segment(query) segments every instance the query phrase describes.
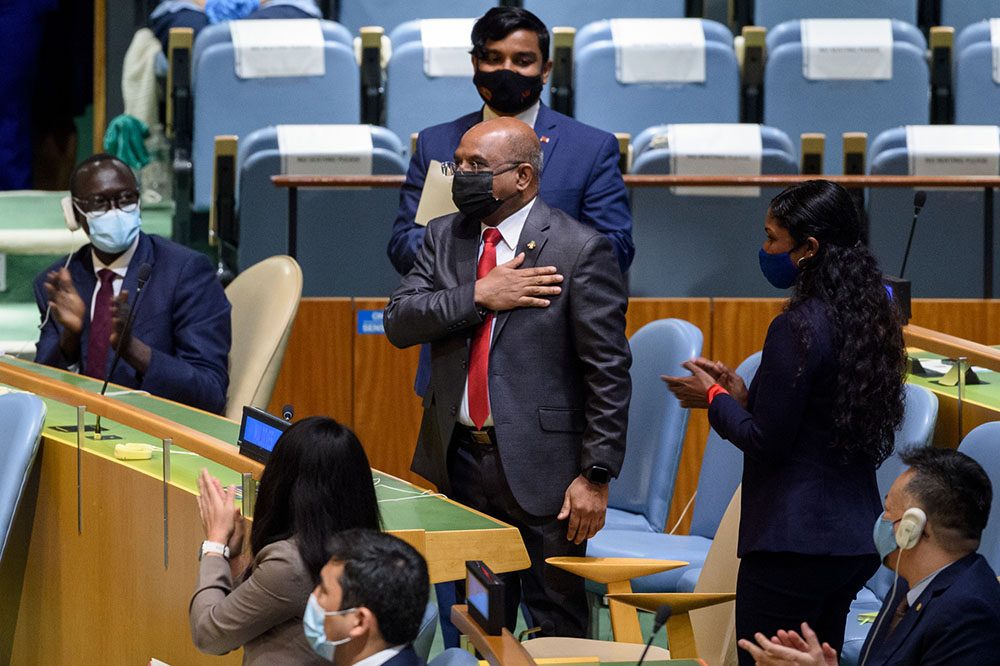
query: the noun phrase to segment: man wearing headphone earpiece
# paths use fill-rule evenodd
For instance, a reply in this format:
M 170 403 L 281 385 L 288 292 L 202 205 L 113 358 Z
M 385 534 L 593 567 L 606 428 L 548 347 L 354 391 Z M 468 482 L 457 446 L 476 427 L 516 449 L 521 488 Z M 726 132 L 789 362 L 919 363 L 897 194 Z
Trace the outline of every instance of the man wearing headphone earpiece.
M 860 666 L 997 664 L 997 640 L 1000 635 L 1000 581 L 984 557 L 976 552 L 989 516 L 992 493 L 991 483 L 981 465 L 963 453 L 930 447 L 904 452 L 900 457 L 909 468 L 897 478 L 886 497 L 884 512 L 876 522 L 873 539 L 885 565 L 898 574 L 860 653 Z M 741 639 L 739 646 L 751 653 L 760 666 L 794 665 L 837 666 L 837 653 L 803 622 L 802 632 L 782 631 L 770 639 L 759 633 L 755 636 L 757 643 Z

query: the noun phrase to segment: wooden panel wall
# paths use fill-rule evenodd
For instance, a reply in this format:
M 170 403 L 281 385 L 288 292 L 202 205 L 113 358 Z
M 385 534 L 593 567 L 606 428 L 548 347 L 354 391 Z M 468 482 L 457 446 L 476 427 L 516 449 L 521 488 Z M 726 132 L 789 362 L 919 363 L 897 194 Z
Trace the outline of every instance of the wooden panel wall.
M 382 309 L 386 299 L 308 299 L 302 301 L 270 408 L 275 413 L 286 403 L 294 404 L 297 418 L 312 414 L 328 414 L 352 426 L 365 446 L 373 467 L 427 485 L 407 469 L 418 433 L 421 410 L 420 401 L 412 389 L 418 358 L 418 349 L 396 350 L 383 335 L 357 334 L 357 311 Z M 761 349 L 768 325 L 784 306 L 784 299 L 631 299 L 627 320 L 628 336 L 652 320 L 669 317 L 683 318 L 697 325 L 704 334 L 703 354 L 735 367 L 747 356 Z M 987 344 L 1000 343 L 1000 301 L 930 299 L 915 301 L 913 323 Z M 704 411 L 695 411 L 691 414 L 669 522 L 673 526 L 696 488 L 708 425 Z M 691 517 L 687 515 L 678 532 L 685 533 Z

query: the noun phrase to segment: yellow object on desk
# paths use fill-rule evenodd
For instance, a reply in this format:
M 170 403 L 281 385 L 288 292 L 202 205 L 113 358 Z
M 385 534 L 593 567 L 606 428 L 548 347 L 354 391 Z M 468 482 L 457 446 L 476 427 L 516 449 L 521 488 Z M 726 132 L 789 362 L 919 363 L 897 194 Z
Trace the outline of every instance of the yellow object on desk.
M 152 455 L 152 446 L 140 443 L 125 443 L 116 445 L 114 451 L 115 458 L 121 460 L 144 460 L 151 459 Z

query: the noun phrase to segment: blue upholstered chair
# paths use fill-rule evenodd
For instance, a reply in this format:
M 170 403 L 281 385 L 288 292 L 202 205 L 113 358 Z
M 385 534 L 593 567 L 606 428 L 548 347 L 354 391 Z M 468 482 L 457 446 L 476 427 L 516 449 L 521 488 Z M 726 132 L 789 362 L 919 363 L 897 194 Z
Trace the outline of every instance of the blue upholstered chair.
M 3 431 L 3 444 L 0 448 L 0 561 L 3 556 L 13 521 L 39 447 L 40 435 L 47 410 L 44 402 L 35 395 L 20 393 L 0 394 L 0 427 Z
M 429 656 L 437 626 L 438 614 L 438 608 L 434 601 L 429 601 L 427 605 L 419 628 L 417 637 L 413 640 L 413 647 L 420 658 L 422 662 L 427 662 Z
M 339 0 L 339 14 L 338 21 L 354 34 L 358 34 L 361 27 L 370 26 L 382 26 L 388 35 L 398 26 L 406 22 L 426 18 L 447 18 L 471 16 L 479 17 L 498 4 L 497 0 L 462 0 L 458 3 L 453 0 L 421 0 L 417 2 L 410 0 Z
M 616 2 L 605 0 L 574 0 L 570 3 L 563 0 L 523 0 L 523 7 L 538 16 L 549 29 L 559 26 L 566 26 L 579 28 L 592 22 L 610 18 L 680 18 L 685 16 L 685 2 L 681 0 L 620 0 Z
M 805 132 L 823 132 L 827 137 L 823 169 L 826 174 L 842 173 L 842 148 L 841 135 L 845 132 L 867 132 L 870 137 L 888 128 L 906 124 L 927 124 L 929 120 L 929 75 L 923 39 L 914 27 L 893 21 L 892 78 L 888 80 L 808 80 L 803 75 L 803 47 L 801 41 L 793 40 L 798 34 L 799 22 L 795 21 L 775 28 L 769 40 L 768 57 L 765 69 L 764 119 L 766 124 L 783 130 L 794 140 Z
M 428 662 L 428 666 L 479 666 L 479 660 L 468 651 L 460 648 L 447 648 Z
M 997 124 L 1000 119 L 997 110 L 1000 99 L 1000 85 L 993 78 L 993 53 L 990 34 L 990 26 L 988 21 L 981 21 L 970 25 L 958 33 L 953 50 L 954 71 L 953 76 L 953 89 L 956 124 Z M 1000 8 L 995 13 L 1000 16 Z
M 192 56 L 193 139 L 192 150 L 194 177 L 193 209 L 197 211 L 207 211 L 211 203 L 212 189 L 214 138 L 219 135 L 236 135 L 242 138 L 259 128 L 280 123 L 357 123 L 360 118 L 360 76 L 349 33 L 341 26 L 329 21 L 321 21 L 324 38 L 325 75 L 319 76 L 240 79 L 234 72 L 234 51 L 228 23 L 215 24 L 201 31 L 196 39 Z
M 603 21 L 587 26 L 580 31 L 575 49 L 574 75 L 575 117 L 582 122 L 613 132 L 626 132 L 635 135 L 647 127 L 666 122 L 737 122 L 739 118 L 739 73 L 731 35 L 723 25 L 708 20 L 701 20 L 705 36 L 705 81 L 676 83 L 620 83 L 616 77 L 616 47 L 611 35 L 610 23 Z
M 839 0 L 835 3 L 824 0 L 754 0 L 754 25 L 770 28 L 786 21 L 803 18 L 893 18 L 913 24 L 917 23 L 918 0 L 881 0 L 874 2 L 867 0 Z M 955 0 L 962 3 L 967 0 Z
M 984 195 L 981 189 L 965 190 L 928 190 L 926 202 L 920 215 L 907 262 L 905 277 L 912 281 L 913 297 L 979 298 L 983 296 L 983 254 L 984 234 L 983 211 Z M 908 189 L 871 188 L 868 198 L 869 245 L 887 273 L 895 275 L 900 271 L 913 217 L 913 191 Z M 870 145 L 870 175 L 911 175 L 911 154 L 908 149 L 906 128 L 900 127 L 888 130 L 878 135 Z M 1000 293 L 1000 275 L 994 275 L 994 293 Z M 1000 202 L 994 194 L 994 207 Z
M 303 270 L 303 296 L 388 296 L 400 279 L 385 256 L 391 221 L 398 207 L 398 191 L 390 189 L 371 188 L 367 189 L 303 189 L 298 194 L 297 259 Z M 241 142 L 238 157 L 238 195 L 237 212 L 239 223 L 238 266 L 247 267 L 271 255 L 287 253 L 287 193 L 272 186 L 269 178 L 282 172 L 276 127 L 266 127 L 252 133 Z M 402 144 L 392 132 L 380 126 L 370 126 L 373 147 L 371 175 L 397 175 L 406 173 Z
M 405 147 L 409 150 L 409 137 L 427 127 L 447 122 L 481 107 L 483 103 L 471 81 L 471 66 L 469 76 L 428 76 L 425 72 L 424 45 L 421 39 L 421 20 L 402 23 L 389 34 L 392 42 L 392 53 L 386 72 L 385 94 L 386 126 L 404 141 Z
M 762 230 L 769 201 L 782 188 L 762 188 L 759 197 L 714 196 L 674 194 L 670 188 L 636 188 L 631 191 L 634 242 L 644 250 L 638 253 L 629 273 L 630 295 L 640 297 L 682 297 L 711 296 L 754 297 L 774 296 L 774 290 L 760 274 L 757 249 L 764 242 Z M 760 125 L 762 148 L 761 174 L 797 174 L 798 169 L 790 139 L 781 130 Z M 666 131 L 666 126 L 656 126 L 640 133 L 633 145 L 635 155 L 631 172 L 635 174 L 670 174 L 672 155 L 669 147 L 659 147 L 653 137 Z
M 990 519 L 983 533 L 979 551 L 988 561 L 994 571 L 1000 570 L 1000 422 L 990 422 L 976 427 L 963 438 L 958 450 L 973 458 L 983 467 L 990 479 L 993 489 L 993 497 L 990 509 Z
M 619 530 L 599 533 L 588 545 L 588 557 L 622 557 L 655 558 L 690 562 L 688 566 L 632 580 L 633 592 L 693 592 L 705 560 L 725 511 L 741 480 L 742 472 L 742 452 L 730 443 L 722 439 L 714 430 L 710 430 L 701 465 L 698 487 L 693 506 L 691 527 L 688 535 L 682 535 L 646 532 L 634 534 Z M 736 370 L 748 386 L 752 380 L 760 363 L 760 351 L 746 358 Z
M 938 412 L 938 399 L 932 392 L 921 386 L 906 384 L 904 421 L 896 434 L 895 451 L 877 470 L 879 492 L 884 497 L 895 480 L 906 468 L 899 456 L 899 452 L 931 445 Z M 894 578 L 893 572 L 881 566 L 860 591 L 850 607 L 845 628 L 845 638 L 839 662 L 844 666 L 854 666 L 858 663 L 860 650 L 872 625 L 868 623 L 861 624 L 858 619 L 860 614 L 878 612 L 886 595 L 891 589 Z
M 940 10 L 940 25 L 954 27 L 956 37 L 967 27 L 990 18 L 1000 17 L 1000 5 L 994 0 L 939 0 Z M 956 53 L 958 52 L 956 43 Z

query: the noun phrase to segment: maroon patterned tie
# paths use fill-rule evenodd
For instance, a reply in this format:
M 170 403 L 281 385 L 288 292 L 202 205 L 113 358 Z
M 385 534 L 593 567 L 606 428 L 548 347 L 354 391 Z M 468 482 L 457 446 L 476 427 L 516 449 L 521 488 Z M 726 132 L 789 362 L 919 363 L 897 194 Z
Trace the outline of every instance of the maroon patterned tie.
M 476 427 L 481 429 L 490 413 L 488 389 L 488 364 L 492 323 L 494 316 L 491 311 L 485 318 L 475 333 L 471 344 L 468 383 L 468 394 L 469 414 Z M 496 229 L 490 228 L 483 231 L 484 248 L 477 267 L 477 279 L 481 279 L 497 266 L 496 248 L 503 235 Z
M 114 297 L 113 282 L 116 276 L 114 272 L 108 269 L 101 269 L 98 273 L 100 284 L 91 321 L 85 374 L 98 379 L 104 379 L 112 325 L 112 302 Z

